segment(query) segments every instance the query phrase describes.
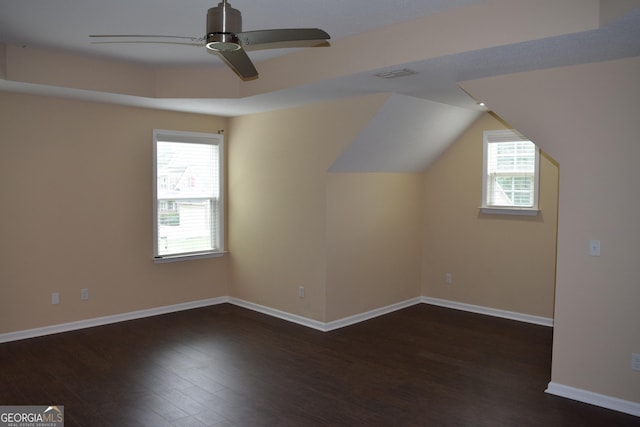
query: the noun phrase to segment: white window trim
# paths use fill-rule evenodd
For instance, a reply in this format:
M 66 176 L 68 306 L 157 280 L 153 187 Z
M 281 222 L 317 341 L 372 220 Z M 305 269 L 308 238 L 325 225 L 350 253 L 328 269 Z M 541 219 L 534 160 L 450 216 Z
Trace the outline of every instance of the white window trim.
M 487 205 L 487 183 L 488 175 L 487 171 L 488 161 L 488 146 L 489 142 L 512 141 L 516 140 L 529 141 L 529 139 L 511 128 L 507 130 L 497 130 L 485 131 L 483 135 L 483 168 L 482 191 L 482 203 L 479 209 L 481 214 L 511 215 L 532 216 L 537 216 L 540 211 L 539 206 L 540 161 L 540 149 L 536 145 L 535 158 L 534 193 L 533 206 L 529 207 L 499 206 L 493 206 Z
M 190 260 L 220 257 L 226 254 L 225 245 L 225 203 L 224 138 L 222 134 L 217 134 L 194 132 L 153 129 L 153 163 L 152 167 L 153 171 L 153 213 L 153 259 L 154 263 L 167 263 Z M 158 255 L 158 217 L 157 213 L 158 207 L 157 180 L 157 144 L 158 140 L 192 143 L 205 143 L 209 144 L 214 143 L 218 146 L 219 154 L 219 162 L 218 166 L 219 174 L 220 196 L 218 201 L 220 222 L 218 231 L 219 241 L 219 249 L 214 251 L 209 251 L 177 254 L 173 255 Z
M 533 216 L 537 216 L 540 211 L 539 209 L 525 208 L 517 209 L 519 208 L 505 207 L 479 207 L 481 214 L 494 215 L 510 215 Z
M 194 254 L 176 255 L 158 257 L 154 257 L 154 263 L 159 264 L 176 262 L 180 261 L 195 260 L 200 259 L 215 258 L 224 256 L 228 251 L 216 251 L 214 252 L 207 252 Z

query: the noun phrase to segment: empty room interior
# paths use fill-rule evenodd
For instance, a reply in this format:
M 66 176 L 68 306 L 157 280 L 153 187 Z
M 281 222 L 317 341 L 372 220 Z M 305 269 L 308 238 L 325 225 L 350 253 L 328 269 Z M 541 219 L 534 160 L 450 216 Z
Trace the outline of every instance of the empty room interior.
M 247 50 L 260 76 L 245 76 L 218 53 L 210 54 L 210 29 L 200 48 L 176 44 L 92 43 L 89 34 L 205 34 L 205 14 L 216 2 L 195 1 L 181 6 L 145 1 L 146 10 L 126 2 L 55 0 L 38 6 L 0 0 L 0 362 L 0 380 L 19 397 L 41 385 L 20 383 L 22 376 L 5 368 L 26 353 L 42 352 L 104 328 L 153 328 L 152 336 L 163 341 L 159 327 L 188 323 L 178 316 L 196 313 L 191 320 L 212 322 L 206 328 L 230 327 L 224 316 L 247 318 L 304 341 L 376 339 L 371 324 L 390 336 L 405 334 L 384 324 L 410 329 L 401 312 L 420 323 L 420 316 L 471 316 L 506 328 L 504 334 L 521 326 L 549 337 L 545 385 L 539 388 L 540 399 L 598 409 L 625 425 L 640 424 L 640 190 L 640 1 L 619 0 L 489 0 L 401 2 L 357 1 L 353 4 L 274 1 L 268 12 L 245 0 L 230 2 L 242 12 L 244 28 L 319 27 L 331 36 L 322 46 Z M 221 173 L 216 202 L 216 245 L 204 252 L 164 253 L 159 230 L 173 228 L 160 195 L 158 142 L 162 135 L 196 135 L 215 139 Z M 537 147 L 535 193 L 526 208 L 487 205 L 487 135 L 503 135 L 511 129 Z M 0 401 L 0 405 L 63 404 L 69 425 L 82 424 L 71 403 L 41 401 L 54 393 L 44 388 L 39 401 Z M 205 425 L 305 425 L 292 422 L 250 423 L 223 416 Z M 439 350 L 416 338 L 414 352 L 434 355 Z M 514 425 L 505 418 L 502 423 L 464 421 L 449 425 Z M 472 339 L 456 344 L 476 351 Z M 419 425 L 399 422 L 363 425 Z

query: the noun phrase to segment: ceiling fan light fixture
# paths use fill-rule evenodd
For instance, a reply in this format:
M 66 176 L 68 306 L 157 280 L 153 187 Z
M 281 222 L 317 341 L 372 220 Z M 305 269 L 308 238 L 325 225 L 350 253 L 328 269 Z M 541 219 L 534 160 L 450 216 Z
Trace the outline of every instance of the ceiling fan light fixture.
M 218 52 L 226 52 L 238 50 L 240 49 L 240 46 L 236 44 L 232 43 L 212 42 L 214 43 L 207 43 L 206 47 L 209 51 Z
M 219 52 L 226 52 L 233 51 L 237 50 L 241 48 L 238 38 L 234 34 L 226 33 L 211 33 L 207 35 L 206 42 L 206 47 L 208 51 Z

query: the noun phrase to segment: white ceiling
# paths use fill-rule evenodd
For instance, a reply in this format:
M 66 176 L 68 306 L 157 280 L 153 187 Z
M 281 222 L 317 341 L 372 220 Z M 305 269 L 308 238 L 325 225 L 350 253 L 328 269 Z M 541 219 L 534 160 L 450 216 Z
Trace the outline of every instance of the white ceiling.
M 632 11 L 599 29 L 505 45 L 408 63 L 397 64 L 397 68 L 409 68 L 419 73 L 413 76 L 390 80 L 374 77 L 375 70 L 334 79 L 328 79 L 291 90 L 284 90 L 240 99 L 202 100 L 123 99 L 123 103 L 231 116 L 296 105 L 299 101 L 379 92 L 394 92 L 465 108 L 476 109 L 475 102 L 458 88 L 457 82 L 494 75 L 640 55 L 640 0 L 600 0 L 611 4 L 620 3 Z M 90 34 L 163 34 L 204 37 L 207 9 L 216 5 L 218 0 L 194 0 L 179 2 L 175 0 L 0 0 L 0 43 L 78 53 L 155 66 L 179 66 L 226 67 L 218 57 L 206 53 L 204 48 L 179 45 L 127 44 L 91 44 Z M 242 11 L 244 30 L 290 27 L 318 27 L 327 31 L 335 41 L 383 27 L 475 4 L 488 3 L 485 0 L 271 0 L 263 2 L 233 0 L 230 5 Z M 298 49 L 276 49 L 250 52 L 250 56 L 260 72 L 260 62 L 287 54 Z M 0 81 L 0 88 L 28 91 L 48 90 L 58 92 L 56 88 L 50 89 Z M 90 93 L 75 93 L 76 97 L 92 97 Z M 599 0 L 581 0 L 585 5 Z M 398 40 L 398 47 L 402 48 L 403 40 Z M 466 37 L 473 38 L 474 34 L 467 32 Z M 434 40 L 445 44 L 448 40 Z
M 222 61 L 215 56 L 206 54 L 203 48 L 184 46 L 158 45 L 117 45 L 91 44 L 90 34 L 151 34 L 205 37 L 207 10 L 217 4 L 219 0 L 191 0 L 187 2 L 174 0 L 0 0 L 0 40 L 13 44 L 60 49 L 156 65 L 196 64 L 207 65 L 214 63 L 222 66 Z M 244 31 L 275 28 L 318 27 L 328 32 L 334 40 L 419 17 L 435 14 L 446 10 L 481 2 L 481 0 L 309 0 L 269 0 L 263 1 L 233 0 L 229 3 L 242 13 Z M 250 57 L 256 62 L 279 55 L 286 54 L 287 50 L 253 52 Z
M 0 90 L 27 92 L 165 109 L 231 116 L 254 113 L 339 97 L 386 92 L 394 94 L 334 166 L 334 171 L 414 171 L 424 169 L 483 109 L 457 86 L 457 82 L 495 75 L 621 58 L 640 55 L 640 0 L 562 0 L 573 11 L 600 5 L 601 20 L 611 12 L 612 20 L 599 28 L 560 35 L 478 48 L 450 54 L 443 48 L 443 54 L 335 77 L 321 78 L 311 82 L 239 98 L 211 99 L 166 99 L 107 93 L 0 79 Z M 224 68 L 222 61 L 202 48 L 180 45 L 92 44 L 89 34 L 161 34 L 204 37 L 207 9 L 216 5 L 218 0 L 192 0 L 188 2 L 171 0 L 0 0 L 0 43 L 106 58 L 154 67 L 181 66 L 212 68 Z M 385 27 L 471 6 L 509 5 L 508 1 L 492 0 L 272 0 L 260 2 L 244 0 L 232 0 L 231 5 L 242 12 L 244 30 L 299 27 L 319 27 L 330 33 L 332 43 L 355 40 L 360 35 Z M 286 55 L 292 50 L 279 49 L 249 52 L 259 71 L 263 62 Z M 375 72 L 407 67 L 418 74 L 389 80 L 374 77 Z M 477 36 L 461 27 L 456 37 L 472 39 Z M 449 40 L 439 39 L 424 42 L 446 46 Z M 407 40 L 397 39 L 397 48 L 403 50 Z M 387 149 L 402 140 L 404 149 Z M 428 136 L 416 134 L 416 129 L 429 129 Z M 358 61 L 357 48 L 351 55 L 352 60 Z M 386 58 L 395 52 L 380 51 Z M 370 51 L 373 46 L 361 46 Z M 529 0 L 533 4 L 543 0 Z

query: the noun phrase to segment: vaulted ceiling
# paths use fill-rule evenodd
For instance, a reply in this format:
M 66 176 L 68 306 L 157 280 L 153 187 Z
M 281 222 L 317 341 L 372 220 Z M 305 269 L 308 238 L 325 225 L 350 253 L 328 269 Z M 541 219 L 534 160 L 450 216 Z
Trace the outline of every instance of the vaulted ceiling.
M 320 27 L 332 35 L 330 47 L 284 50 L 262 50 L 248 53 L 261 74 L 257 80 L 242 82 L 215 56 L 198 47 L 162 44 L 92 44 L 89 34 L 165 34 L 204 37 L 206 10 L 216 4 L 201 0 L 193 0 L 187 3 L 168 0 L 49 0 L 45 2 L 0 0 L 0 90 L 42 94 L 155 108 L 231 116 L 284 108 L 326 99 L 384 92 L 394 94 L 335 166 L 335 170 L 413 171 L 423 169 L 484 109 L 458 87 L 457 82 L 495 75 L 640 55 L 640 0 L 351 0 L 347 2 L 335 0 L 272 0 L 265 2 L 234 0 L 231 4 L 242 12 L 244 30 L 290 27 Z M 405 141 L 407 154 L 420 145 L 416 129 L 430 129 L 429 143 L 416 163 L 416 151 L 409 161 L 398 159 L 379 167 L 388 138 Z M 415 74 L 385 80 L 375 74 L 406 69 Z

